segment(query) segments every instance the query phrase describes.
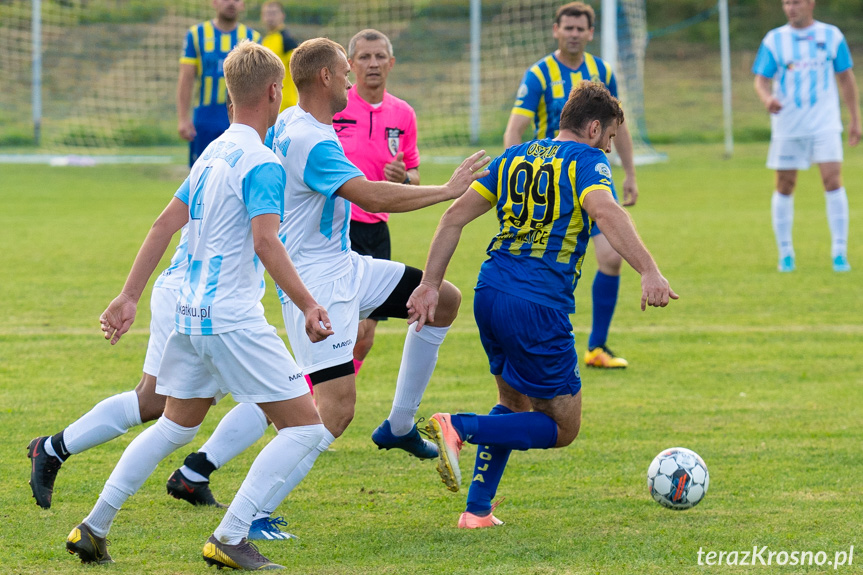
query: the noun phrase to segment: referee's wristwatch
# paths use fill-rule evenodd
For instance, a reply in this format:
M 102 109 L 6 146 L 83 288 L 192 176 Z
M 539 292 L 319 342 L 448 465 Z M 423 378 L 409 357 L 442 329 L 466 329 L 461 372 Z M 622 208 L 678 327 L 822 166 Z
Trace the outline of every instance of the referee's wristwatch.
M 411 183 L 411 179 L 409 173 L 406 172 L 406 176 L 404 182 L 403 180 L 403 184 L 408 185 L 412 184 Z

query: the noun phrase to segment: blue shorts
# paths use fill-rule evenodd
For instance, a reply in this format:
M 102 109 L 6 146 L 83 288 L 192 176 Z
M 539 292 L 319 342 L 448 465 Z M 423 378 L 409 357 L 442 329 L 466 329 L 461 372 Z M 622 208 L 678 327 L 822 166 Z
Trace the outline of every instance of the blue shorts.
M 489 287 L 475 290 L 474 313 L 481 341 L 489 360 L 492 375 L 500 375 L 512 388 L 526 396 L 547 399 L 562 395 L 576 395 L 581 387 L 577 353 L 575 349 L 571 323 L 567 314 L 554 308 L 534 303 Z
M 196 136 L 189 144 L 190 154 L 189 159 L 190 168 L 204 151 L 209 144 L 224 133 L 226 128 L 221 125 L 202 124 L 195 126 L 196 130 Z
M 208 145 L 222 134 L 230 125 L 227 115 L 226 109 L 224 105 L 219 106 L 197 107 L 194 112 L 193 118 L 193 122 L 196 132 L 196 136 L 190 143 L 189 165 L 192 166 Z

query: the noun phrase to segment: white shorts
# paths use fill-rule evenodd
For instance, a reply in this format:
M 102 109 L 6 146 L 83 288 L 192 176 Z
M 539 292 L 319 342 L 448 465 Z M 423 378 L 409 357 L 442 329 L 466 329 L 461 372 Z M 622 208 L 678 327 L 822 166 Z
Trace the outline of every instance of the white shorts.
M 768 154 L 767 167 L 774 170 L 804 170 L 809 168 L 812 163 L 817 164 L 843 161 L 843 149 L 842 134 L 838 132 L 828 132 L 802 138 L 771 138 Z
M 154 287 L 151 294 L 150 307 L 151 312 L 150 335 L 143 369 L 143 373 L 157 377 L 166 341 L 174 329 L 176 306 L 179 295 L 179 289 Z
M 308 374 L 352 361 L 359 320 L 366 318 L 386 301 L 404 275 L 405 265 L 395 261 L 376 259 L 351 252 L 352 271 L 337 280 L 309 288 L 315 300 L 327 310 L 334 334 L 319 343 L 312 343 L 305 331 L 305 315 L 291 302 L 282 305 L 282 311 L 289 340 L 294 354 L 304 373 Z
M 156 393 L 180 399 L 221 397 L 229 392 L 238 403 L 261 403 L 288 400 L 310 393 L 301 371 L 272 326 L 266 325 L 257 328 L 243 329 L 215 335 L 186 335 L 173 331 L 167 340 L 157 382 Z

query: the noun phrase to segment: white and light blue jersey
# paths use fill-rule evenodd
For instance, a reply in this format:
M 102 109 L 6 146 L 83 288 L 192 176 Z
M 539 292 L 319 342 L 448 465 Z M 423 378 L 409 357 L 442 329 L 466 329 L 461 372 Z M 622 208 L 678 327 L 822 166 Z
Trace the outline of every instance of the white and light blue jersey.
M 180 239 L 171 260 L 169 267 L 162 271 L 155 282 L 154 287 L 170 289 L 179 289 L 182 284 L 188 264 L 188 225 L 184 225 L 181 231 Z M 188 179 L 183 185 L 188 185 Z
M 853 64 L 848 45 L 841 31 L 835 26 L 816 21 L 807 28 L 797 29 L 787 24 L 768 32 L 761 44 L 752 69 L 753 73 L 773 79 L 773 93 L 783 106 L 779 113 L 771 115 L 772 133 L 774 138 L 791 138 L 804 137 L 823 132 L 842 132 L 838 92 L 835 75 L 851 68 Z
M 310 287 L 333 281 L 351 271 L 349 230 L 350 218 L 350 203 L 335 193 L 348 180 L 363 176 L 362 172 L 347 159 L 332 125 L 322 124 L 298 106 L 294 106 L 281 113 L 267 141 L 272 143 L 273 150 L 286 171 L 285 212 L 280 231 L 280 236 L 303 282 Z M 288 301 L 280 289 L 279 296 L 283 304 Z
M 234 123 L 222 135 L 211 143 L 192 167 L 190 175 L 174 196 L 189 205 L 188 242 L 188 265 L 180 291 L 175 318 L 177 332 L 190 335 L 210 335 L 267 325 L 262 306 L 264 268 L 255 252 L 250 219 L 263 214 L 284 214 L 285 172 L 272 151 L 263 145 L 257 132 L 252 127 Z

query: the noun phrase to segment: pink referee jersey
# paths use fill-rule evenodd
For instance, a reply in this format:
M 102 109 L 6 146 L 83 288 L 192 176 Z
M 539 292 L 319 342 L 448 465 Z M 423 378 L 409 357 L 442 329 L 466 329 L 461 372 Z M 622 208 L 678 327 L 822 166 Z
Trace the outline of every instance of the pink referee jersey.
M 384 166 L 392 161 L 399 152 L 404 152 L 403 160 L 407 169 L 417 168 L 419 164 L 419 155 L 417 145 L 416 115 L 410 104 L 384 91 L 382 104 L 378 107 L 374 107 L 359 96 L 355 85 L 348 91 L 348 101 L 346 109 L 334 116 L 333 125 L 347 158 L 371 181 L 382 181 L 386 179 L 384 175 Z M 387 222 L 389 213 L 369 213 L 352 204 L 351 209 L 351 220 L 366 223 Z

